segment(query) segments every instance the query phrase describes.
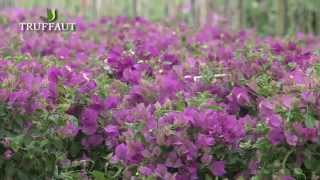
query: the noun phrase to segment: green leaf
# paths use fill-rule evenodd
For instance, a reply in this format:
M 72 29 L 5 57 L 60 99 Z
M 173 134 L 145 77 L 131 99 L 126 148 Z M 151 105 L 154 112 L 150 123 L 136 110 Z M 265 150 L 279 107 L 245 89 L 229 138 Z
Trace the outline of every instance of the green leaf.
M 17 171 L 17 176 L 18 178 L 16 179 L 22 179 L 26 180 L 30 179 L 30 175 L 29 177 L 28 174 L 27 174 L 22 171 Z
M 212 176 L 208 174 L 205 174 L 205 180 L 211 180 L 212 178 Z
M 218 111 L 223 110 L 223 108 L 219 106 L 213 105 L 211 105 L 207 107 L 209 109 Z
M 307 115 L 306 113 L 305 122 L 304 120 L 305 125 L 309 128 L 313 128 L 315 126 L 316 118 L 312 115 L 309 113 Z
M 265 73 L 261 75 L 256 78 L 256 80 L 258 87 L 258 94 L 262 95 L 263 96 L 267 96 L 265 97 L 273 95 L 276 91 L 277 90 L 276 88 L 272 83 L 272 77 Z
M 271 145 L 267 139 L 260 139 L 260 141 L 259 139 L 255 145 L 255 147 L 263 151 L 267 151 L 270 150 L 271 146 Z
M 77 117 L 71 115 L 69 116 L 70 118 L 69 119 L 71 122 L 77 126 L 79 126 L 79 123 Z
M 295 176 L 299 177 L 299 180 L 302 176 L 304 180 L 306 180 L 306 175 L 304 174 L 302 169 L 300 168 L 295 168 L 294 171 Z
M 306 158 L 305 157 L 304 163 L 305 167 L 310 170 L 312 171 L 316 171 L 320 169 L 319 160 L 316 160 L 318 159 L 311 156 Z
M 265 123 L 258 123 L 256 127 L 256 131 L 257 133 L 266 134 L 268 131 L 269 130 Z
M 95 171 L 91 172 L 91 174 L 92 175 L 94 180 L 104 180 L 108 179 L 106 178 L 104 173 L 100 171 Z
M 314 68 L 315 72 L 318 77 L 320 77 L 320 63 L 319 63 L 315 65 Z M 320 53 L 320 50 L 319 51 Z
M 57 10 L 56 9 L 52 10 L 53 9 L 47 9 L 47 21 L 50 22 L 48 23 L 53 22 L 57 20 Z
M 11 138 L 11 148 L 16 152 L 22 147 L 23 139 L 24 135 L 18 135 L 18 136 Z
M 254 176 L 249 179 L 251 180 L 261 180 L 261 178 L 257 176 Z
M 69 109 L 71 105 L 67 103 L 62 103 L 64 104 L 59 104 L 57 108 L 59 112 L 65 112 Z

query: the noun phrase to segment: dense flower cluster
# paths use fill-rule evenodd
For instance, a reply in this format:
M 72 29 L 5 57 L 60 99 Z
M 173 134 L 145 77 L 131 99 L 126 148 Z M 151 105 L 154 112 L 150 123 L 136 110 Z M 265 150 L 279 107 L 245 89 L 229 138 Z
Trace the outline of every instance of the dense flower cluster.
M 220 178 L 239 179 L 316 179 L 320 177 L 319 145 L 320 115 L 320 61 L 317 49 L 320 38 L 299 34 L 291 39 L 283 39 L 256 36 L 254 32 L 244 31 L 234 33 L 208 25 L 196 32 L 185 25 L 170 27 L 150 22 L 141 18 L 129 19 L 124 17 L 104 18 L 90 22 L 80 18 L 71 18 L 77 25 L 77 31 L 68 33 L 36 32 L 18 32 L 17 22 L 37 20 L 38 12 L 15 9 L 2 12 L 0 32 L 0 154 L 0 179 L 31 179 L 35 178 L 78 179 L 168 179 L 187 180 Z

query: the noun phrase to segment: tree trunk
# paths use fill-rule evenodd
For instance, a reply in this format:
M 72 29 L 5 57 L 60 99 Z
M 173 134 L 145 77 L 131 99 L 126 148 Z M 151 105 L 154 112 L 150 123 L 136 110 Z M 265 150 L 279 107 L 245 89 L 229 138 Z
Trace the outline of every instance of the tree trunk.
M 287 19 L 287 0 L 277 0 L 276 2 L 277 10 L 277 14 L 276 27 L 276 31 L 277 35 L 284 35 L 286 33 Z
M 244 22 L 245 24 L 244 19 L 244 15 L 243 4 L 243 0 L 239 0 L 238 3 L 237 9 L 238 21 L 238 25 L 237 29 L 240 30 L 244 28 Z
M 177 12 L 176 1 L 174 0 L 166 0 L 165 4 L 166 8 L 166 14 L 169 19 L 171 19 L 176 17 L 176 10 Z
M 95 10 L 96 8 L 96 13 L 99 18 L 101 15 L 101 11 L 102 1 L 100 0 L 96 0 L 96 6 Z
M 230 4 L 229 0 L 224 0 L 223 9 L 223 15 L 225 19 L 226 17 L 226 20 L 230 20 L 229 16 L 230 18 Z
M 240 15 L 238 7 L 240 5 L 238 5 L 240 0 L 232 0 L 234 1 L 230 1 L 229 8 L 228 16 L 226 18 L 227 22 L 229 20 L 231 21 L 227 23 L 231 25 L 232 30 L 234 30 L 234 31 L 238 29 L 240 25 L 238 24 L 240 23 L 239 18 L 239 13 Z
M 319 35 L 320 31 L 320 12 L 318 11 L 316 11 L 315 14 L 315 21 L 316 31 L 316 35 Z
M 192 22 L 193 25 L 197 25 L 198 24 L 197 19 L 196 5 L 196 1 L 194 0 L 190 0 L 190 4 L 191 8 L 190 6 L 191 10 Z
M 212 20 L 212 16 L 215 11 L 216 7 L 215 6 L 214 0 L 207 0 L 206 2 L 207 6 L 206 4 L 207 8 L 207 21 L 209 24 Z
M 201 26 L 205 25 L 207 22 L 208 13 L 207 12 L 208 8 L 207 10 L 207 0 L 198 0 L 199 4 L 199 21 Z
M 138 15 L 138 2 L 137 1 L 139 0 L 133 0 L 133 5 L 132 6 L 133 10 L 132 8 L 133 12 L 133 17 L 139 16 Z

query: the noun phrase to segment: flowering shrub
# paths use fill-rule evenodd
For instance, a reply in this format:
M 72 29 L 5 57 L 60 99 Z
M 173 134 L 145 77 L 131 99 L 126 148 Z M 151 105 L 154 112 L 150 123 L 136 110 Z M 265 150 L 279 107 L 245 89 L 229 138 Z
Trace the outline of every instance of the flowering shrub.
M 318 37 L 299 35 L 291 39 L 280 39 L 269 37 L 258 37 L 253 32 L 245 31 L 235 33 L 207 25 L 196 33 L 184 26 L 170 27 L 150 22 L 141 18 L 129 19 L 123 17 L 113 18 L 103 18 L 94 22 L 88 22 L 80 18 L 74 19 L 77 23 L 77 31 L 70 33 L 17 32 L 17 22 L 38 17 L 37 12 L 29 12 L 16 9 L 3 12 L 0 30 L 0 141 L 0 179 L 169 179 L 253 179 L 318 179 L 320 175 L 319 149 L 320 85 L 320 61 L 316 50 L 320 41 Z

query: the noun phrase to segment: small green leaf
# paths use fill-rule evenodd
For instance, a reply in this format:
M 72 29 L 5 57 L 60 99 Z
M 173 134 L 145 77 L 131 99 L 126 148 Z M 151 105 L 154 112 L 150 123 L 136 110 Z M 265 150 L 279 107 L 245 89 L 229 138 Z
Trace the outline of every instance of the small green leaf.
M 207 107 L 209 109 L 218 111 L 223 110 L 223 108 L 219 106 L 213 105 L 211 105 Z
M 267 151 L 270 150 L 271 146 L 271 145 L 267 139 L 260 139 L 260 141 L 259 139 L 255 145 L 255 147 L 263 151 Z
M 315 65 L 314 68 L 315 72 L 318 77 L 320 77 L 320 63 L 319 63 Z
M 63 112 L 67 111 L 70 107 L 71 105 L 67 103 L 62 103 L 64 104 L 59 104 L 57 109 L 58 109 L 59 112 Z
M 294 170 L 294 174 L 299 177 L 299 180 L 302 176 L 304 180 L 306 179 L 306 175 L 304 174 L 302 169 L 300 168 L 295 168 Z
M 94 180 L 104 180 L 108 179 L 106 178 L 104 173 L 100 171 L 95 171 L 91 172 L 91 174 L 92 175 Z
M 55 22 L 53 21 L 57 20 L 57 10 L 56 9 L 52 10 L 53 9 L 47 9 L 47 21 L 50 22 Z
M 305 121 L 304 121 L 306 126 L 309 128 L 313 128 L 315 126 L 316 118 L 309 113 L 307 115 L 306 113 Z

